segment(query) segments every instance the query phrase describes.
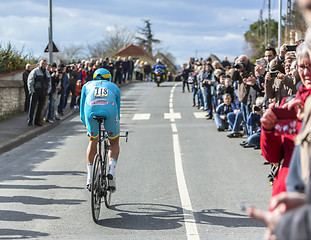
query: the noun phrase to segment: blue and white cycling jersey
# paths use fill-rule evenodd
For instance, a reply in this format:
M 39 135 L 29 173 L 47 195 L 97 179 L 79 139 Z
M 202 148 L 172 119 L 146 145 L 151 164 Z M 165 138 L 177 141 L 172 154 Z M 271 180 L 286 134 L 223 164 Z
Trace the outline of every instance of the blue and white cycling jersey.
M 81 120 L 86 127 L 89 135 L 94 138 L 99 135 L 99 131 L 98 122 L 93 119 L 93 116 L 102 116 L 106 118 L 104 122 L 104 126 L 107 132 L 110 139 L 117 138 L 120 134 L 120 90 L 117 85 L 109 81 L 105 80 L 93 80 L 86 83 L 82 88 L 81 95 L 80 112 L 80 116 Z

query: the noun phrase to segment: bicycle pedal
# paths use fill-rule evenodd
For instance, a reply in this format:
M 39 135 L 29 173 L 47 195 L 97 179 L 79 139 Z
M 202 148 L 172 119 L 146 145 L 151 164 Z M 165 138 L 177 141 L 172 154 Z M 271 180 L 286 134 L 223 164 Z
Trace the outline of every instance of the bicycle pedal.
M 108 174 L 107 177 L 109 180 L 113 180 L 113 175 L 112 174 Z
M 112 193 L 116 191 L 116 187 L 112 186 L 108 186 L 108 191 L 110 191 Z

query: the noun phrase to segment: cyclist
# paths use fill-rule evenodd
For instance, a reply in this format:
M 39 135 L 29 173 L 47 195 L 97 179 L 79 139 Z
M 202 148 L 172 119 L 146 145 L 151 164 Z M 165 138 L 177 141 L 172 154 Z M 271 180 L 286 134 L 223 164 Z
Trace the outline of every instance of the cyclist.
M 94 116 L 101 116 L 105 117 L 104 126 L 106 131 L 107 131 L 110 144 L 110 148 L 108 154 L 109 159 L 108 182 L 108 189 L 112 192 L 116 191 L 115 172 L 115 168 L 117 163 L 119 152 L 120 119 L 120 90 L 115 84 L 111 82 L 111 75 L 109 71 L 103 68 L 100 68 L 95 71 L 93 75 L 93 81 L 89 81 L 83 86 L 81 94 L 80 113 L 80 117 L 88 132 L 89 142 L 86 154 L 87 168 L 87 180 L 86 185 L 88 190 L 90 190 L 92 181 L 93 161 L 97 151 L 97 145 L 99 133 L 98 122 L 92 118 Z

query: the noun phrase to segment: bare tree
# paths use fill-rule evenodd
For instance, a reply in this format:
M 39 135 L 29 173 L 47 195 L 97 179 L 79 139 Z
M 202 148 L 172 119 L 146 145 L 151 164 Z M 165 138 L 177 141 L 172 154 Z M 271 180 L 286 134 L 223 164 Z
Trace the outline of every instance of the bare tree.
M 72 44 L 62 47 L 61 47 L 59 52 L 55 54 L 55 57 L 56 61 L 62 62 L 68 64 L 66 63 L 76 62 L 80 60 L 85 57 L 86 57 L 85 47 L 81 44 Z
M 101 40 L 93 44 L 88 44 L 87 48 L 91 57 L 96 58 L 102 58 L 108 56 L 112 56 L 116 54 L 119 50 L 134 42 L 135 37 L 133 33 L 129 32 L 126 28 L 118 26 L 114 26 L 109 32 L 108 30 L 108 34 L 103 37 L 103 40 Z

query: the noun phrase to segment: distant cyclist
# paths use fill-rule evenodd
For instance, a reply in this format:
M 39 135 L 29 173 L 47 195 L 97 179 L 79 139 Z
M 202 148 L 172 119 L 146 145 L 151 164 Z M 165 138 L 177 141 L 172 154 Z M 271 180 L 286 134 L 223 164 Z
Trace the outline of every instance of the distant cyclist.
M 98 122 L 92 118 L 95 116 L 101 116 L 105 117 L 104 126 L 109 138 L 110 146 L 108 154 L 109 159 L 108 184 L 109 190 L 113 192 L 116 190 L 115 173 L 115 169 L 119 154 L 120 117 L 120 90 L 117 85 L 111 82 L 111 75 L 109 71 L 103 68 L 100 68 L 93 73 L 93 81 L 89 81 L 83 86 L 81 94 L 80 115 L 82 122 L 86 127 L 90 138 L 86 154 L 87 168 L 87 180 L 86 185 L 88 190 L 90 190 L 92 182 L 93 163 L 97 150 L 97 146 L 99 131 Z

